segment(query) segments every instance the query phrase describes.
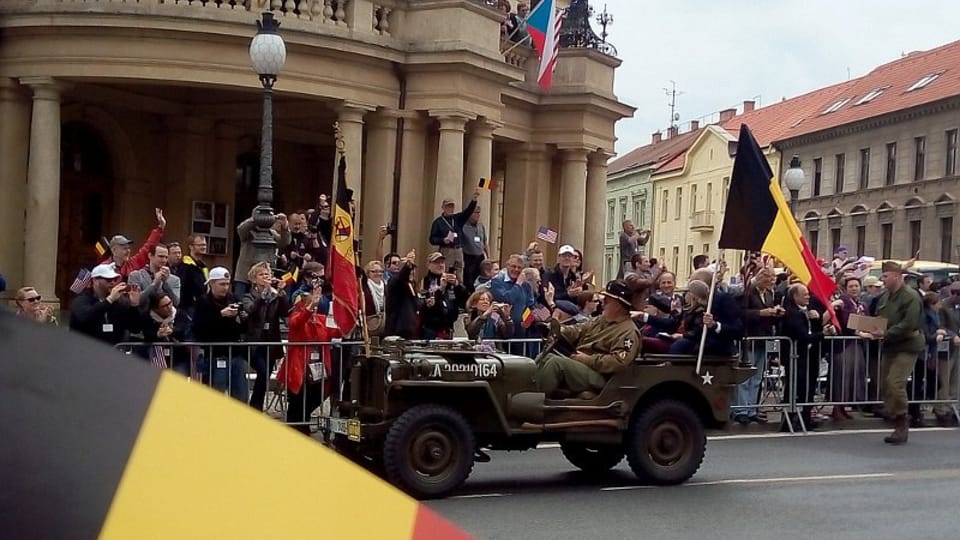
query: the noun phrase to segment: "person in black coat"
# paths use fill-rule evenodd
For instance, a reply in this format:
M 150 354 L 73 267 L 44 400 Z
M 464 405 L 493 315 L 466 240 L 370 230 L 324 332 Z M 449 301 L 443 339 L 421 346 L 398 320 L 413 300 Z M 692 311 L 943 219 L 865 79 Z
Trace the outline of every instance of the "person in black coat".
M 785 380 L 790 381 L 790 368 L 796 369 L 796 390 L 797 401 L 803 403 L 812 403 L 820 368 L 820 356 L 823 337 L 823 322 L 821 317 L 822 307 L 813 301 L 807 287 L 799 282 L 788 287 L 784 300 L 785 311 L 780 322 L 780 334 L 790 339 L 796 348 L 795 355 L 796 359 L 795 366 L 788 362 Z M 801 412 L 802 418 L 807 428 L 817 427 L 812 418 L 812 406 L 803 406 Z M 790 399 L 787 394 L 784 399 Z
M 422 301 L 421 310 L 421 334 L 424 339 L 451 339 L 454 325 L 458 316 L 460 307 L 465 306 L 467 297 L 466 289 L 460 284 L 456 274 L 448 273 L 446 269 L 444 256 L 438 252 L 434 252 L 428 258 L 428 270 L 423 279 L 420 297 Z
M 286 281 L 274 279 L 270 263 L 260 261 L 251 267 L 248 274 L 251 289 L 241 300 L 243 312 L 247 314 L 246 323 L 246 336 L 248 341 L 277 343 L 276 346 L 265 345 L 254 347 L 248 357 L 256 374 L 256 378 L 250 399 L 249 405 L 259 411 L 263 410 L 268 381 L 276 363 L 283 355 L 283 349 L 280 345 L 281 337 L 280 319 L 287 316 L 290 309 L 290 304 L 285 291 Z
M 151 295 L 148 300 L 148 311 L 143 314 L 142 332 L 145 343 L 160 345 L 159 351 L 163 356 L 168 367 L 185 376 L 190 376 L 191 353 L 188 347 L 174 345 L 187 340 L 190 322 L 189 318 L 183 310 L 179 310 L 175 307 L 171 297 L 167 292 L 160 291 Z
M 401 269 L 390 280 L 386 285 L 385 298 L 386 309 L 385 313 L 384 336 L 396 336 L 406 339 L 415 339 L 418 335 L 418 323 L 419 299 L 414 287 L 416 266 L 414 262 L 416 257 L 415 251 L 410 251 L 401 261 Z
M 121 276 L 115 270 L 112 264 L 103 264 L 92 269 L 92 285 L 75 298 L 71 306 L 70 329 L 111 345 L 115 345 L 125 340 L 129 332 L 138 332 L 141 322 L 141 314 L 138 309 L 141 291 L 135 286 L 131 286 L 121 281 Z
M 207 281 L 208 293 L 197 300 L 193 317 L 193 334 L 197 342 L 216 343 L 228 343 L 223 345 L 215 345 L 203 348 L 204 357 L 199 363 L 199 369 L 202 374 L 203 382 L 221 391 L 228 390 L 231 396 L 245 403 L 248 401 L 248 388 L 246 376 L 246 357 L 247 349 L 240 344 L 246 318 L 240 303 L 230 291 L 230 273 L 226 268 L 216 267 L 211 270 Z

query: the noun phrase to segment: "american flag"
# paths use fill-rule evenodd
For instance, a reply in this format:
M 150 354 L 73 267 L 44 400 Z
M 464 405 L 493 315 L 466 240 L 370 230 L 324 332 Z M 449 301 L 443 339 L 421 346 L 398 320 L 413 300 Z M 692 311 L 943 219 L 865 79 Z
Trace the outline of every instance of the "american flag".
M 85 268 L 80 270 L 74 281 L 69 288 L 70 291 L 80 295 L 89 285 L 91 281 L 91 272 Z
M 556 9 L 556 0 L 542 0 L 533 10 L 528 17 L 528 32 L 540 58 L 538 73 L 538 83 L 546 92 L 551 89 L 553 73 L 559 52 L 560 30 L 565 11 Z
M 160 345 L 155 344 L 150 347 L 149 356 L 150 360 L 153 365 L 162 369 L 168 368 L 165 356 L 169 350 Z
M 547 227 L 543 226 L 538 228 L 537 238 L 544 241 L 552 244 L 556 243 L 558 239 L 558 235 L 556 231 L 550 229 Z

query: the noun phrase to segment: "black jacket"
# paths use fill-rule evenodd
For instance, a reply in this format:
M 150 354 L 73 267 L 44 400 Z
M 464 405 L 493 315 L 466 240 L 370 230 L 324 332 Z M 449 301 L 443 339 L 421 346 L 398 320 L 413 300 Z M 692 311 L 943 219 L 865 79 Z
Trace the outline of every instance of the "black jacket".
M 142 321 L 140 312 L 137 307 L 131 306 L 127 299 L 123 298 L 113 303 L 97 298 L 93 290 L 88 288 L 75 298 L 71 306 L 70 329 L 86 335 L 103 342 L 113 345 L 124 341 L 129 333 L 139 331 Z
M 417 295 L 413 292 L 410 276 L 414 268 L 414 264 L 406 263 L 397 274 L 392 277 L 385 287 L 385 315 L 384 336 L 397 336 L 407 339 L 415 339 L 418 334 L 418 318 L 419 300 Z
M 436 217 L 432 224 L 429 239 L 430 244 L 438 247 L 457 248 L 461 248 L 461 239 L 463 235 L 463 226 L 473 212 L 477 204 L 477 200 L 472 200 L 462 211 L 446 219 L 443 215 Z M 451 245 L 444 244 L 443 241 L 450 231 L 456 232 L 457 237 Z
M 281 338 L 280 319 L 286 316 L 290 309 L 290 304 L 285 293 L 281 292 L 277 294 L 272 292 L 265 298 L 254 290 L 243 296 L 242 302 L 243 310 L 247 315 L 246 328 L 247 341 L 280 342 Z M 283 356 L 283 347 L 271 347 L 271 359 L 276 359 Z
M 181 290 L 178 308 L 185 311 L 187 315 L 192 316 L 196 302 L 206 291 L 206 287 L 207 265 L 202 261 L 188 256 L 184 256 L 180 264 L 176 265 L 175 274 L 181 279 Z
M 554 301 L 565 300 L 574 301 L 569 294 L 568 289 L 576 280 L 576 274 L 572 271 L 565 273 L 560 269 L 559 264 L 552 269 L 546 272 L 543 280 L 543 288 L 548 283 L 553 284 L 555 293 L 554 297 Z
M 773 290 L 769 290 L 762 293 L 756 287 L 750 286 L 745 290 L 743 301 L 744 306 L 745 336 L 772 336 L 776 334 L 778 324 L 780 318 L 761 315 L 760 311 L 764 309 L 776 306 L 776 296 Z
M 736 299 L 731 294 L 716 290 L 714 296 L 712 307 L 712 313 L 715 320 L 720 326 L 720 331 L 710 330 L 707 335 L 705 349 L 716 354 L 735 355 L 735 342 L 743 337 L 744 327 L 741 311 Z
M 144 343 L 155 343 L 159 344 L 170 343 L 174 344 L 188 340 L 190 321 L 186 313 L 178 309 L 173 321 L 173 333 L 168 336 L 162 338 L 157 335 L 161 324 L 152 318 L 148 312 L 141 314 Z M 191 357 L 189 348 L 181 346 L 164 347 L 165 356 L 168 366 L 172 368 L 179 365 L 189 366 Z M 149 358 L 148 353 L 144 350 L 144 357 Z
M 209 293 L 197 299 L 193 319 L 193 334 L 197 342 L 219 342 L 240 343 L 244 329 L 245 316 L 243 311 L 235 318 L 222 317 L 221 311 L 230 304 L 239 303 L 232 294 L 228 294 L 223 300 L 216 300 Z M 241 347 L 218 346 L 210 348 L 208 352 L 211 357 L 226 357 L 231 355 L 235 357 L 246 357 L 246 350 Z
M 460 308 L 465 302 L 467 294 L 465 288 L 461 285 L 440 284 L 440 276 L 429 273 L 424 277 L 422 290 L 434 298 L 435 302 L 432 307 L 422 306 L 421 311 L 421 327 L 435 331 L 451 331 L 456 321 Z M 431 293 L 431 288 L 436 289 Z

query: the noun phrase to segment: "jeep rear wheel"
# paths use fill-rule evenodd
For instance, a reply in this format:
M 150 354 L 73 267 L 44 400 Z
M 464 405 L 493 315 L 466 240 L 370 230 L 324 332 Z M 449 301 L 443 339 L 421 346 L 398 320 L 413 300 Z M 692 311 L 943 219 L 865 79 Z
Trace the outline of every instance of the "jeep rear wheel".
M 383 457 L 387 479 L 416 497 L 423 498 L 441 497 L 458 488 L 470 474 L 474 461 L 475 442 L 471 428 L 463 416 L 451 408 L 435 405 L 419 405 L 408 410 L 394 421 L 388 432 L 384 442 Z
M 589 445 L 581 443 L 561 442 L 561 449 L 564 456 L 571 464 L 588 473 L 600 473 L 605 472 L 613 468 L 621 462 L 625 454 L 624 449 L 619 445 Z
M 627 437 L 627 456 L 629 464 L 635 475 L 642 480 L 660 485 L 671 485 L 683 483 L 695 474 L 699 468 L 705 455 L 706 439 L 704 428 L 700 419 L 693 409 L 685 403 L 673 400 L 665 400 L 654 403 L 634 416 Z

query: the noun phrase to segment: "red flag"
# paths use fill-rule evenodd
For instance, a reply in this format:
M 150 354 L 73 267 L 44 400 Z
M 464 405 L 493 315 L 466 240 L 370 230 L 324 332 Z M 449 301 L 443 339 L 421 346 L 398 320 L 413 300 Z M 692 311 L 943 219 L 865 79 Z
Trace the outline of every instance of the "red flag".
M 344 337 L 350 334 L 357 322 L 358 312 L 359 283 L 356 270 L 356 261 L 354 249 L 354 234 L 353 219 L 349 210 L 352 191 L 348 192 L 346 182 L 346 156 L 341 154 L 337 174 L 337 186 L 332 228 L 332 238 L 328 268 L 333 291 L 333 318 Z

